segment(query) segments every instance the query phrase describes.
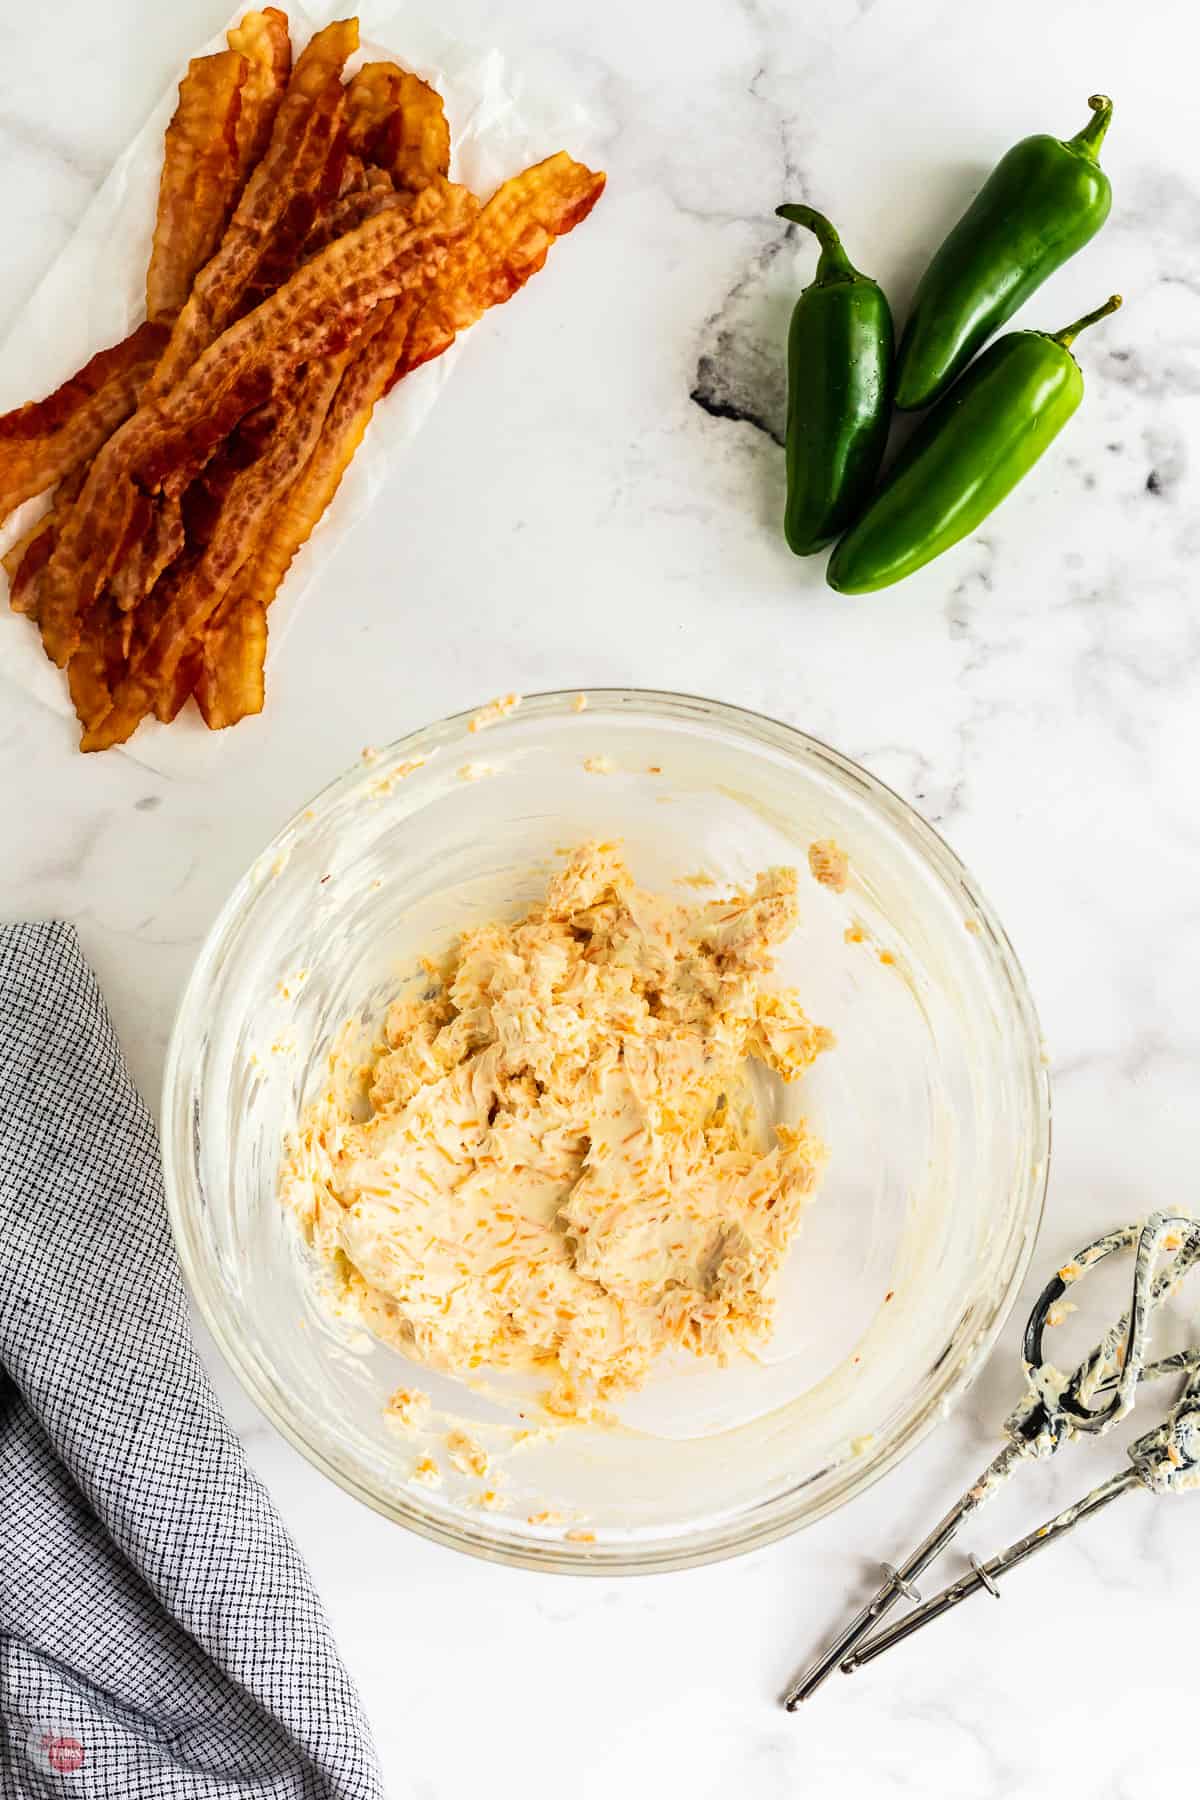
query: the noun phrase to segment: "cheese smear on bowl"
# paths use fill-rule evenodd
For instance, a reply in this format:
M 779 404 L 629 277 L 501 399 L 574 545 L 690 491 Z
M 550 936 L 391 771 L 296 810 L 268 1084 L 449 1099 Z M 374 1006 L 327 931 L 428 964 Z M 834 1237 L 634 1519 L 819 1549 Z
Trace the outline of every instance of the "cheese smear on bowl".
M 330 1276 L 339 1302 L 382 1340 L 431 1365 L 465 1376 L 484 1368 L 534 1368 L 549 1378 L 543 1404 L 560 1419 L 582 1419 L 644 1384 L 658 1356 L 673 1346 L 721 1361 L 762 1341 L 772 1326 L 775 1282 L 826 1154 L 804 1122 L 764 1132 L 753 1101 L 753 1062 L 792 1083 L 834 1040 L 806 1017 L 796 993 L 768 987 L 775 949 L 797 924 L 796 870 L 771 868 L 749 890 L 688 905 L 638 888 L 616 843 L 584 843 L 524 918 L 468 929 L 420 998 L 396 1000 L 354 1092 L 335 1082 L 308 1109 L 287 1148 L 281 1190 Z

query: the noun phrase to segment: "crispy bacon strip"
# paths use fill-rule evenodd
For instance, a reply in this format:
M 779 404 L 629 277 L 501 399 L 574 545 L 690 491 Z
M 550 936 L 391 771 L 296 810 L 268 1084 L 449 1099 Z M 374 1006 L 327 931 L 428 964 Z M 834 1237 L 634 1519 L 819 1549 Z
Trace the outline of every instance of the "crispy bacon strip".
M 178 668 L 231 584 L 265 515 L 310 456 L 341 373 L 345 354 L 309 364 L 291 396 L 286 418 L 274 433 L 264 454 L 233 480 L 210 544 L 196 560 L 176 567 L 165 578 L 165 592 L 156 595 L 155 620 L 144 643 L 134 649 L 127 669 L 112 689 L 112 704 L 102 716 L 87 720 L 80 746 L 85 750 L 103 749 L 127 740 L 164 691 L 172 693 Z
M 112 602 L 106 599 L 95 611 L 86 639 L 72 657 L 67 669 L 68 687 L 77 715 L 82 720 L 103 716 L 111 704 L 111 689 L 125 667 L 127 621 Z
M 194 275 L 216 248 L 234 205 L 239 178 L 238 124 L 249 67 L 247 59 L 231 48 L 213 55 L 192 60 L 180 85 L 178 105 L 165 134 L 164 153 L 153 242 L 145 285 L 148 318 L 172 320 L 186 300 Z
M 348 143 L 351 153 L 388 172 L 397 191 L 418 192 L 433 179 L 448 175 L 450 147 L 449 129 L 441 96 L 421 78 L 388 61 L 366 64 L 353 78 L 347 88 Z
M 260 301 L 293 272 L 298 263 L 379 212 L 402 204 L 406 195 L 415 194 L 446 174 L 449 160 L 449 137 L 440 96 L 424 82 L 391 63 L 368 64 L 346 87 L 347 138 L 340 190 L 322 197 L 302 242 L 295 229 L 277 232 L 267 255 L 262 259 L 249 292 Z M 403 179 L 393 182 L 392 164 L 396 162 Z
M 16 506 L 60 481 L 79 462 L 93 454 L 131 412 L 165 342 L 164 328 L 147 322 L 120 343 L 94 355 L 84 367 L 43 400 L 25 405 L 0 418 L 0 524 Z
M 100 595 L 82 623 L 80 642 L 67 667 L 68 680 L 79 718 L 85 726 L 99 721 L 111 708 L 113 691 L 128 672 L 130 656 L 143 654 L 172 583 L 196 563 L 211 542 L 235 478 L 261 456 L 286 410 L 286 399 L 269 403 L 250 414 L 222 445 L 173 509 L 184 525 L 186 539 L 178 564 L 132 610 L 119 606 L 120 563 L 107 590 Z M 185 655 L 172 679 L 162 685 L 155 697 L 154 712 L 163 722 L 171 721 L 188 696 L 179 690 L 188 678 Z
M 244 419 L 183 496 L 189 550 L 195 555 L 205 550 L 222 524 L 222 515 L 232 484 L 239 472 L 263 455 L 275 431 L 287 427 L 287 395 L 283 390 L 266 405 Z M 202 673 L 202 638 L 197 638 L 181 659 L 172 679 L 158 690 L 154 708 L 156 718 L 170 723 L 188 698 Z M 385 309 L 377 307 L 368 319 L 365 329 L 370 331 L 374 318 Z M 251 545 L 242 546 L 249 555 Z
M 211 627 L 202 640 L 199 665 L 194 674 L 193 692 L 206 725 L 212 730 L 227 728 L 262 710 L 265 699 L 265 661 L 268 639 L 267 606 L 251 594 L 240 594 L 223 623 Z
M 449 170 L 449 136 L 440 95 L 419 78 L 388 62 L 366 65 L 345 89 L 346 139 L 339 191 L 334 194 L 331 165 L 318 195 L 306 194 L 289 207 L 243 294 L 240 311 L 257 304 L 292 274 L 299 262 L 382 210 L 399 205 L 406 194 L 417 193 Z
M 179 88 L 179 104 L 166 132 L 155 228 L 146 286 L 147 316 L 172 321 L 185 303 L 195 275 L 215 251 L 252 167 L 263 154 L 287 80 L 291 57 L 286 17 L 274 9 L 249 14 L 227 34 L 228 50 L 191 61 Z
M 364 433 L 374 407 L 403 348 L 414 310 L 410 298 L 377 308 L 379 328 L 361 348 L 342 381 L 314 455 L 269 522 L 262 543 L 250 557 L 206 632 L 193 691 L 209 729 L 225 728 L 263 707 L 267 628 L 266 611 L 293 559 L 326 509 Z M 348 157 L 342 194 L 319 219 L 306 249 L 335 236 L 366 218 L 401 202 L 397 189 L 416 193 L 445 176 L 449 165 L 449 132 L 441 96 L 423 80 L 390 62 L 367 63 L 347 86 Z
M 446 254 L 446 246 L 471 228 L 478 206 L 467 190 L 445 182 L 433 185 L 404 208 L 378 215 L 313 258 L 268 300 L 223 333 L 168 392 L 145 404 L 103 445 L 44 571 L 39 611 L 47 654 L 62 667 L 78 645 L 81 619 L 108 580 L 127 537 L 140 496 L 160 490 L 181 493 L 218 443 L 297 365 L 334 353 L 354 336 L 375 304 L 427 282 Z
M 59 484 L 54 492 L 49 510 L 11 547 L 2 560 L 10 581 L 10 605 L 13 611 L 37 618 L 42 574 L 57 540 L 58 533 L 85 481 L 90 465 L 81 461 Z
M 198 273 L 149 388 L 150 397 L 165 393 L 212 343 L 232 317 L 279 232 L 303 238 L 319 196 L 328 183 L 334 195 L 340 186 L 344 135 L 345 92 L 341 79 L 345 62 L 358 46 L 358 20 L 336 21 L 314 36 L 296 63 L 278 111 L 267 148 L 246 185 L 217 251 Z
M 248 67 L 237 124 L 236 140 L 240 187 L 265 152 L 291 71 L 292 55 L 287 15 L 272 6 L 259 11 L 248 12 L 225 36 L 230 49 L 245 57 Z
M 345 159 L 339 198 L 355 193 L 372 186 L 382 187 L 390 191 L 394 191 L 390 175 L 384 170 L 375 165 L 366 163 L 356 154 L 348 152 Z
M 447 258 L 417 316 L 407 344 L 393 374 L 392 382 L 445 351 L 458 333 L 476 322 L 488 308 L 506 302 L 542 267 L 552 243 L 587 218 L 604 188 L 605 174 L 592 171 L 561 152 L 507 180 L 481 210 L 476 227 Z
M 180 103 L 167 133 L 153 249 L 146 285 L 149 321 L 120 343 L 99 353 L 49 397 L 0 418 L 0 524 L 16 506 L 58 482 L 95 451 L 129 415 L 168 342 L 168 325 L 161 322 L 183 302 L 196 270 L 215 246 L 251 162 L 259 155 L 277 109 L 291 56 L 285 16 L 272 9 L 248 15 L 230 35 L 232 49 L 192 62 L 180 88 Z
M 380 212 L 400 207 L 405 203 L 407 196 L 396 192 L 384 176 L 383 183 L 366 183 L 330 202 L 316 218 L 303 245 L 303 256 L 311 255 Z
M 159 577 L 183 551 L 185 539 L 180 502 L 176 496 L 164 495 L 155 500 L 143 495 L 143 505 L 135 509 L 136 524 L 131 526 L 128 545 L 112 574 L 108 590 L 120 612 L 131 613 L 142 597 L 152 589 Z
M 439 354 L 490 305 L 505 301 L 542 266 L 551 243 L 587 216 L 603 188 L 605 178 L 560 154 L 506 182 L 483 209 L 472 233 L 452 249 L 426 296 L 408 295 L 393 303 L 385 322 L 347 368 L 309 464 L 274 513 L 262 543 L 244 567 L 206 637 L 195 693 L 209 728 L 223 728 L 262 708 L 263 694 L 262 660 L 266 647 L 266 613 L 292 561 L 328 505 L 367 428 L 375 405 L 399 374 Z
M 369 339 L 349 358 L 311 456 L 279 500 L 255 549 L 247 559 L 205 635 L 195 686 L 196 700 L 209 729 L 224 728 L 261 709 L 264 697 L 263 670 L 267 641 L 266 611 L 298 550 L 305 543 L 332 498 L 370 420 L 371 413 L 406 334 L 411 308 L 402 297 L 391 307 L 378 307 L 368 324 Z
M 200 660 L 200 646 L 198 640 L 186 651 L 174 673 L 159 690 L 152 709 L 154 716 L 161 722 L 167 724 L 172 722 L 191 696 L 196 682 Z
M 12 610 L 21 613 L 28 612 L 28 606 L 18 602 L 17 586 L 22 568 L 28 556 L 30 563 L 27 581 L 32 579 L 36 562 L 45 563 L 53 543 L 54 514 L 52 509 L 46 513 L 10 547 L 0 559 L 0 564 L 8 575 L 10 586 L 10 605 Z M 35 552 L 34 545 L 40 545 Z
M 344 62 L 357 44 L 357 21 L 341 21 L 315 36 L 287 81 L 290 48 L 284 16 L 268 7 L 228 33 L 229 50 L 190 65 L 167 143 L 148 299 L 163 322 L 178 314 L 148 383 L 149 358 L 108 443 L 89 445 L 31 491 L 59 482 L 52 513 L 8 557 L 16 604 L 37 618 L 48 655 L 67 668 L 87 750 L 124 742 L 149 711 L 169 721 L 193 690 L 210 727 L 224 726 L 261 708 L 268 608 L 289 566 L 331 499 L 381 397 L 396 379 L 439 354 L 489 307 L 507 300 L 542 265 L 552 242 L 588 215 L 605 180 L 562 154 L 504 184 L 484 210 L 447 180 L 449 137 L 440 96 L 394 63 L 369 64 L 343 88 Z M 0 419 L 0 501 L 4 492 L 6 424 Z

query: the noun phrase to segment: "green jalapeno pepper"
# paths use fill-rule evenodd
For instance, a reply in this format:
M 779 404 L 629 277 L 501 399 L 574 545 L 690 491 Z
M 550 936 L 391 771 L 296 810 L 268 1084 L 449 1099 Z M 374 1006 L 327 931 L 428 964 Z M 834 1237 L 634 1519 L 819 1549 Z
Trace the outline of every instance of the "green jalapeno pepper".
M 977 528 L 1036 462 L 1081 403 L 1084 378 L 1069 348 L 1077 334 L 1121 305 L 1116 295 L 1102 306 L 1055 335 L 1023 330 L 1007 334 L 988 349 L 921 424 L 863 515 L 837 545 L 826 572 L 830 587 L 852 595 L 878 590 L 907 577 Z
M 1087 243 L 1103 225 L 1111 208 L 1111 186 L 1096 158 L 1112 115 L 1112 100 L 1098 94 L 1088 100 L 1094 116 L 1075 137 L 1065 141 L 1042 134 L 1023 139 L 1004 156 L 930 263 L 918 286 L 897 358 L 896 406 L 903 410 L 915 410 L 936 402 L 965 368 L 978 349 L 1056 269 Z
M 821 249 L 815 280 L 799 296 L 790 323 L 788 359 L 787 494 L 784 524 L 786 540 L 796 555 L 810 555 L 838 536 L 856 516 L 874 483 L 886 444 L 891 400 L 894 335 L 889 305 L 879 285 L 853 268 L 833 227 L 824 216 L 803 204 L 777 207 L 778 216 L 811 229 Z

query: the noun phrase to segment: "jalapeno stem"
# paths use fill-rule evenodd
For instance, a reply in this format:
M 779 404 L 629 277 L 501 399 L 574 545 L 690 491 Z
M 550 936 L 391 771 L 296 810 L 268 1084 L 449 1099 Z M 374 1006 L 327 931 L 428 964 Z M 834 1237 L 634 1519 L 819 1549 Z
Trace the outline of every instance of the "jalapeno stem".
M 859 273 L 849 260 L 836 230 L 824 215 L 812 208 L 802 204 L 785 204 L 776 208 L 777 216 L 809 229 L 817 239 L 821 251 L 816 274 L 817 281 L 840 279 L 859 279 Z
M 1122 305 L 1122 296 L 1114 294 L 1103 304 L 1080 318 L 1067 327 L 1051 335 L 1051 340 L 1067 350 L 1080 333 L 1107 316 L 1115 312 Z
M 1096 94 L 1089 97 L 1088 103 L 1093 115 L 1086 125 L 1069 141 L 1071 147 L 1081 152 L 1093 160 L 1097 160 L 1099 151 L 1113 115 L 1113 102 L 1108 96 Z

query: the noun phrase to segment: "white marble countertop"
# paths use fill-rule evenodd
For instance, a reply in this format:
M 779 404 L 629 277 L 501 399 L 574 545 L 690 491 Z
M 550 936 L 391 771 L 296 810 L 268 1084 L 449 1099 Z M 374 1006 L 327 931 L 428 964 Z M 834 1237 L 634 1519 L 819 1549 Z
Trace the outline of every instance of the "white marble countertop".
M 439 1800 L 474 1792 L 536 1800 L 678 1793 L 760 1800 L 810 1793 L 1155 1800 L 1196 1765 L 1177 1721 L 1195 1709 L 1196 1503 L 1130 1498 L 1012 1580 L 1002 1609 L 980 1602 L 791 1719 L 775 1703 L 785 1679 L 869 1581 L 872 1557 L 904 1553 L 982 1462 L 1013 1389 L 1018 1323 L 1044 1272 L 1095 1231 L 1166 1201 L 1195 1203 L 1200 1154 L 1200 838 L 1194 780 L 1200 749 L 1200 509 L 1200 212 L 1193 92 L 1200 23 L 1187 0 L 1132 10 L 1120 0 L 1017 0 L 1003 9 L 914 0 L 613 0 L 598 10 L 547 0 L 443 0 L 441 25 L 574 88 L 593 116 L 611 186 L 595 216 L 520 300 L 479 327 L 425 434 L 288 638 L 263 721 L 243 726 L 199 779 L 163 780 L 123 754 L 80 759 L 67 724 L 0 681 L 0 834 L 6 916 L 71 916 L 97 969 L 138 1080 L 153 1098 L 175 1000 L 206 927 L 236 876 L 285 816 L 362 748 L 502 690 L 621 683 L 693 689 L 771 712 L 831 741 L 897 787 L 943 829 L 1000 910 L 1029 973 L 1053 1058 L 1056 1116 L 1050 1206 L 1032 1277 L 996 1358 L 965 1406 L 900 1470 L 847 1510 L 793 1540 L 717 1568 L 642 1580 L 582 1582 L 493 1569 L 421 1542 L 359 1508 L 302 1463 L 210 1360 L 235 1422 L 311 1564 L 373 1719 L 392 1793 Z M 1080 415 L 1028 485 L 961 551 L 889 594 L 847 602 L 781 545 L 782 453 L 757 426 L 711 416 L 690 398 L 701 360 L 723 399 L 771 412 L 771 383 L 753 354 L 781 323 L 763 280 L 782 238 L 771 209 L 786 196 L 825 206 L 901 311 L 924 258 L 996 155 L 1026 131 L 1074 131 L 1096 85 L 1118 102 L 1105 156 L 1117 197 L 1108 229 L 1027 308 L 1028 322 L 1056 327 L 1118 287 L 1126 310 L 1079 346 L 1089 390 Z M 58 0 L 0 16 L 0 333 L 16 315 L 124 142 L 194 47 L 222 22 L 228 1 Z M 1064 1501 L 1121 1453 L 1109 1446 L 1024 1478 L 969 1535 L 985 1551 Z

